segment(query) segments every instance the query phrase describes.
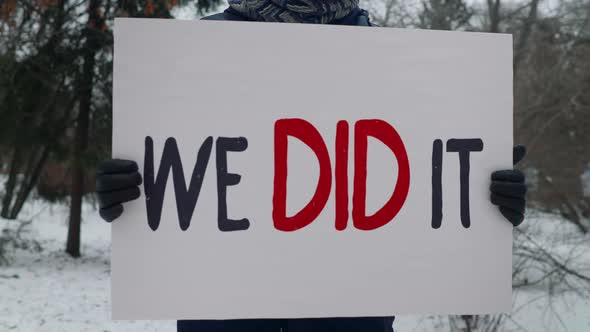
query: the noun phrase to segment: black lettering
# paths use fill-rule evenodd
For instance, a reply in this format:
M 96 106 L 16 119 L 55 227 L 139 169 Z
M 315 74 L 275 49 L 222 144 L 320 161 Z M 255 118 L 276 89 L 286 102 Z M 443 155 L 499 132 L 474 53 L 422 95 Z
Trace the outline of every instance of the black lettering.
M 480 139 L 449 139 L 447 142 L 447 152 L 459 152 L 460 168 L 460 203 L 461 219 L 462 225 L 466 228 L 470 228 L 469 194 L 469 181 L 470 161 L 469 156 L 470 152 L 483 151 L 483 141 Z
M 443 144 L 441 139 L 437 139 L 433 142 L 432 163 L 432 217 L 431 224 L 432 228 L 437 229 L 441 226 L 442 220 L 442 160 L 443 156 L 442 152 Z
M 227 167 L 227 151 L 237 152 L 241 152 L 247 149 L 248 143 L 246 137 L 219 137 L 216 141 L 216 156 L 217 178 L 218 204 L 218 226 L 219 230 L 224 232 L 246 230 L 248 229 L 250 224 L 249 220 L 245 218 L 238 220 L 228 219 L 227 212 L 227 187 L 239 184 L 241 177 L 239 174 L 229 173 Z
M 213 139 L 209 136 L 203 143 L 198 152 L 197 161 L 194 167 L 189 187 L 187 191 L 182 163 L 180 157 L 176 141 L 173 137 L 168 138 L 165 143 L 156 180 L 154 181 L 153 139 L 148 135 L 145 140 L 144 179 L 144 187 L 148 220 L 148 224 L 151 229 L 156 231 L 160 223 L 163 202 L 168 176 L 171 169 L 173 179 L 179 223 L 181 230 L 185 231 L 190 225 L 191 220 L 198 198 L 208 162 L 211 152 Z

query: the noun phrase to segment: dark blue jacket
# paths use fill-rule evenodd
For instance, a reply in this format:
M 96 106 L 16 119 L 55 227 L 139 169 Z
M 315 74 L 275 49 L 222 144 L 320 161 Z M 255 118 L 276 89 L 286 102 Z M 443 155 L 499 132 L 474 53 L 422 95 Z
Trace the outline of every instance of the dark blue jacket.
M 360 318 L 326 318 L 304 319 L 257 319 L 225 320 L 182 320 L 177 322 L 177 331 L 180 332 L 393 332 L 392 325 L 395 317 L 364 317 Z M 347 16 L 330 24 L 364 26 L 371 26 L 367 12 L 361 9 L 357 9 Z M 230 8 L 224 11 L 225 12 L 202 18 L 206 20 L 250 21 L 247 17 L 243 17 L 238 13 Z M 349 299 L 353 301 L 356 299 Z

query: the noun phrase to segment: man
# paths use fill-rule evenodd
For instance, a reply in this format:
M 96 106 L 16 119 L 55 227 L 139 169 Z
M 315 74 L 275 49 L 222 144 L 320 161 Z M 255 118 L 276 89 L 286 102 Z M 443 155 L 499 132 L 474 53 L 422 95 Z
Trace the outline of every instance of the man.
M 202 19 L 210 20 L 251 21 L 300 23 L 329 24 L 361 26 L 371 26 L 367 12 L 358 7 L 358 0 L 229 0 L 229 7 L 223 12 Z M 395 317 L 364 317 L 360 318 L 275 319 L 178 321 L 177 326 L 178 332 L 224 331 L 249 332 L 297 332 L 301 331 L 312 332 L 328 332 L 332 331 L 351 332 L 393 332 L 392 325 Z M 100 214 L 108 223 L 119 217 L 123 211 L 122 203 L 137 199 L 140 195 L 139 186 L 142 180 L 135 161 L 112 159 L 101 164 L 97 173 L 97 192 L 100 205 Z M 499 206 L 501 213 L 515 226 L 521 223 L 524 217 L 526 187 L 524 183 L 524 176 L 519 170 L 503 170 L 492 173 L 491 202 Z M 514 163 L 518 162 L 526 154 L 523 146 L 514 147 Z

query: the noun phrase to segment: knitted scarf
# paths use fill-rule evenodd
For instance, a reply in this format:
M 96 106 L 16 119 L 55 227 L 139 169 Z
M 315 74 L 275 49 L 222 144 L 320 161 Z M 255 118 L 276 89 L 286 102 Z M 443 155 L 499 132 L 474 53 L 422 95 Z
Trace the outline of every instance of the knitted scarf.
M 256 21 L 273 22 L 302 23 L 311 23 L 322 24 L 343 18 L 349 14 L 358 7 L 359 0 L 229 0 L 228 3 L 232 9 L 249 18 Z

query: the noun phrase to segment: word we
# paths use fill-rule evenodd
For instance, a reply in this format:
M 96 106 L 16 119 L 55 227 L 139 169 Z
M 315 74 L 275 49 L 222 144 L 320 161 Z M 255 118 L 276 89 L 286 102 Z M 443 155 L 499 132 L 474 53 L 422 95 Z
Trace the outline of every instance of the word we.
M 181 230 L 185 231 L 189 228 L 192 217 L 199 195 L 213 145 L 213 137 L 207 137 L 198 152 L 196 161 L 188 188 L 187 189 L 182 163 L 175 138 L 168 138 L 165 143 L 157 176 L 154 176 L 153 139 L 148 136 L 145 140 L 144 179 L 144 187 L 149 228 L 155 231 L 159 227 L 166 185 L 171 169 L 175 193 L 177 210 Z M 244 137 L 219 137 L 216 141 L 216 159 L 218 203 L 218 226 L 221 231 L 247 230 L 250 224 L 248 219 L 234 220 L 227 219 L 227 209 L 226 194 L 227 186 L 235 185 L 240 182 L 240 174 L 227 173 L 227 151 L 241 152 L 247 149 L 248 143 Z

